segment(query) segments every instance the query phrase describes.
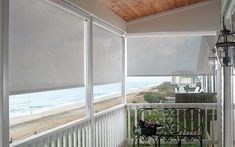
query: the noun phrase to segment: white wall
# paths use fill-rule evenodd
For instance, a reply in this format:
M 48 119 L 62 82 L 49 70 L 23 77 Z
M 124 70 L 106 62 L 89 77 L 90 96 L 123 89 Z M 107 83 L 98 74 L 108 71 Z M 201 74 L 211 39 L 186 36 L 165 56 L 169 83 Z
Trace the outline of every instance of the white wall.
M 167 34 L 174 35 L 178 33 L 188 33 L 189 35 L 201 33 L 204 35 L 215 35 L 217 30 L 219 30 L 219 26 L 220 6 L 219 1 L 215 0 L 211 1 L 207 1 L 206 3 L 202 3 L 195 5 L 177 9 L 175 10 L 157 14 L 141 19 L 128 22 L 127 29 L 127 31 L 129 35 L 134 34 L 152 33 L 156 32 L 160 34 Z
M 127 26 L 126 21 L 125 21 L 120 17 L 109 9 L 102 4 L 96 0 L 67 0 L 77 5 L 81 8 L 89 12 L 106 21 L 119 29 L 123 31 L 126 31 Z

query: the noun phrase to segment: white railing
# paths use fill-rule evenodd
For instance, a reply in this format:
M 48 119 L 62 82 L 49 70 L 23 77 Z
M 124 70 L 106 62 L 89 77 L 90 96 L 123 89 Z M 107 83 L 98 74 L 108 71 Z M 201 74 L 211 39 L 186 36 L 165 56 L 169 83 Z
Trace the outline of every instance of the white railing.
M 72 122 L 44 132 L 16 142 L 13 142 L 9 147 L 91 147 L 91 135 L 94 135 L 91 131 L 91 126 L 90 119 L 84 118 L 77 121 Z M 95 146 L 98 147 L 115 147 L 120 145 L 124 143 L 125 137 L 124 133 L 125 133 L 125 105 L 120 105 L 109 109 L 95 114 Z
M 115 111 L 112 110 L 112 109 L 104 111 L 99 114 L 98 113 L 95 117 L 96 126 L 95 124 L 95 139 L 96 137 L 95 143 L 95 147 L 115 147 L 120 146 L 123 144 L 126 137 L 125 136 L 125 107 L 123 106 L 121 107 Z M 106 113 L 106 115 L 103 115 L 103 113 Z
M 216 111 L 217 105 L 216 103 L 189 103 L 174 103 L 156 104 L 144 103 L 142 104 L 128 104 L 126 105 L 127 113 L 127 139 L 128 143 L 132 143 L 133 137 L 133 126 L 136 126 L 137 122 L 137 112 L 138 108 L 181 108 L 185 109 L 190 108 L 199 108 L 205 111 L 204 119 L 206 123 L 204 128 L 206 133 L 206 139 L 204 139 L 204 144 L 216 144 L 217 140 L 217 128 L 220 128 L 216 125 L 218 125 L 216 116 L 217 110 Z M 184 123 L 184 127 L 186 128 L 186 123 Z M 144 118 L 144 116 L 140 116 L 142 117 L 143 120 Z
M 180 104 L 176 103 L 172 104 L 155 104 L 146 103 L 142 104 L 133 104 L 121 105 L 112 108 L 95 114 L 94 118 L 95 124 L 95 132 L 91 132 L 91 123 L 89 118 L 84 118 L 56 128 L 43 132 L 22 140 L 14 142 L 9 146 L 14 147 L 91 147 L 91 135 L 94 135 L 95 141 L 95 147 L 115 147 L 119 146 L 125 142 L 126 138 L 129 143 L 132 143 L 133 135 L 132 128 L 133 124 L 137 124 L 136 120 L 137 116 L 137 112 L 138 108 L 146 108 L 150 107 L 154 108 L 200 108 L 205 110 L 205 114 L 204 119 L 207 123 L 205 125 L 206 139 L 204 139 L 204 143 L 209 144 L 216 144 L 217 140 L 217 132 L 216 128 L 220 128 L 216 125 L 218 125 L 216 116 L 217 110 L 217 104 L 204 104 L 206 103 L 198 104 L 192 103 L 190 104 L 186 103 Z

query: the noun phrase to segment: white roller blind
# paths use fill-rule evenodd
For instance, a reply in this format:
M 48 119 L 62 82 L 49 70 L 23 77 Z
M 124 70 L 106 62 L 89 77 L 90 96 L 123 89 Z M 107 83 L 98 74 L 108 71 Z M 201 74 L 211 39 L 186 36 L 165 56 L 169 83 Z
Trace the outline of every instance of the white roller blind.
M 208 58 L 211 51 L 209 51 L 213 48 L 213 44 L 215 44 L 215 40 L 212 36 L 208 37 L 210 36 L 204 37 L 204 35 L 201 39 L 201 43 L 200 50 L 198 58 L 197 70 L 199 73 L 206 74 L 213 73 L 213 72 L 209 67 L 209 65 Z M 214 42 L 212 41 L 214 40 Z
M 34 91 L 39 91 L 72 87 L 84 85 L 84 52 L 83 41 L 84 31 L 83 20 L 43 0 L 10 0 L 10 42 L 9 53 L 10 93 L 22 93 Z
M 122 38 L 119 36 L 100 27 L 96 25 L 93 25 L 93 63 L 94 71 L 93 69 L 94 75 L 94 84 L 100 84 L 111 83 L 120 82 L 121 80 L 121 67 L 122 59 L 121 61 L 122 55 Z
M 198 65 L 198 61 L 201 44 L 201 36 L 178 36 L 176 37 L 138 37 L 128 38 L 127 43 L 127 72 L 128 76 L 146 76 L 177 75 L 196 74 L 200 74 L 201 71 L 197 70 Z

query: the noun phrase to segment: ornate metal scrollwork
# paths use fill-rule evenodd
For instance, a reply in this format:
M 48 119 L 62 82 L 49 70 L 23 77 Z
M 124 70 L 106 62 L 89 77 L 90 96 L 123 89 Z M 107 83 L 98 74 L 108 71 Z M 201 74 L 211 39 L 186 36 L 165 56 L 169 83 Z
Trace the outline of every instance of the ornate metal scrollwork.
M 201 140 L 200 141 L 202 147 L 203 129 L 204 122 L 203 113 L 204 113 L 201 109 L 197 108 L 189 108 L 185 109 L 181 108 L 166 108 L 162 109 L 156 108 L 141 108 L 139 109 L 138 110 L 137 117 L 138 121 L 141 120 L 141 119 L 143 115 L 146 111 L 150 112 L 158 117 L 157 121 L 158 125 L 156 128 L 156 134 L 148 135 L 144 134 L 143 132 L 139 133 L 138 137 L 144 141 L 148 141 L 149 138 L 151 138 L 158 142 L 156 144 L 160 145 L 160 141 L 162 138 L 165 142 L 169 142 L 173 139 L 177 141 L 179 147 L 180 145 L 181 147 L 181 140 L 183 139 L 188 142 L 192 142 L 195 139 Z

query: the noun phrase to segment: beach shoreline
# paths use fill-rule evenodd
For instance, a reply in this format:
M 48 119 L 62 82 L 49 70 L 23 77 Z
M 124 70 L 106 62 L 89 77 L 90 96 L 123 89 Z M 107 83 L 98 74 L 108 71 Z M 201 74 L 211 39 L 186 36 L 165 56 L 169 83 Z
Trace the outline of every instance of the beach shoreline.
M 65 106 L 51 110 L 40 113 L 36 113 L 31 115 L 21 116 L 13 118 L 10 119 L 10 137 L 11 141 L 16 141 L 21 139 L 26 138 L 35 134 L 54 128 L 72 121 L 80 119 L 85 117 L 86 110 L 85 107 L 85 103 L 83 102 L 84 103 Z M 122 103 L 122 98 L 120 94 L 116 94 L 114 95 L 106 96 L 95 100 L 94 103 L 95 113 L 96 113 L 101 111 L 112 107 L 118 105 Z M 128 92 L 127 95 L 128 102 L 132 102 L 134 97 L 140 93 L 152 90 L 154 86 L 150 87 L 148 87 L 143 89 L 133 90 Z M 141 102 L 145 102 L 142 99 Z

